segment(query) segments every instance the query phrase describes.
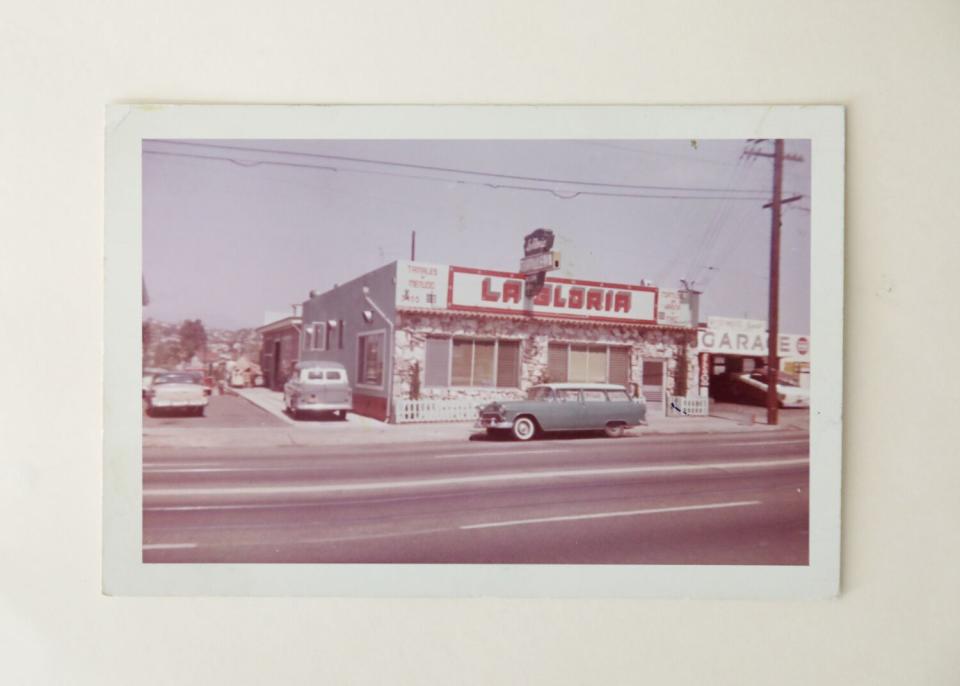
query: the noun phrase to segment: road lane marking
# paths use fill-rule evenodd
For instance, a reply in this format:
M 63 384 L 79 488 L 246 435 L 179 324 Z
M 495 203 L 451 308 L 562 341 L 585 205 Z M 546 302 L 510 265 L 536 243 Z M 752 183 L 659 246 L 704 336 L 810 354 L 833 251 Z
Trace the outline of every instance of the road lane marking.
M 586 520 L 630 516 L 716 509 L 759 505 L 762 501 L 754 500 L 725 503 L 718 503 L 699 505 L 658 508 L 628 511 L 593 513 L 577 515 L 568 515 L 518 520 L 467 525 L 460 526 L 460 530 L 502 527 L 553 522 Z
M 144 468 L 144 474 L 164 474 L 187 473 L 210 473 L 233 472 L 258 472 L 281 471 L 304 471 L 305 469 L 320 470 L 323 466 L 297 466 L 293 467 L 287 466 L 264 466 L 260 467 L 203 467 L 149 468 Z
M 548 523 L 609 518 L 678 512 L 753 506 L 761 504 L 760 500 L 736 502 L 670 507 L 628 511 L 596 513 L 577 515 L 558 516 L 466 525 L 461 525 L 459 529 L 466 530 Z
M 192 549 L 197 547 L 198 543 L 163 543 L 161 544 L 144 544 L 142 547 L 143 550 L 162 550 L 185 549 Z
M 794 440 L 770 441 L 756 441 L 746 442 L 724 443 L 717 444 L 724 447 L 731 446 L 757 446 L 778 445 L 782 445 L 802 443 L 808 443 L 810 439 L 796 439 Z
M 248 467 L 240 466 L 167 466 L 144 466 L 144 474 L 210 473 L 233 472 L 307 471 L 312 470 L 322 470 L 326 465 L 321 463 L 302 465 L 281 465 Z M 556 454 L 569 453 L 569 450 L 544 449 L 539 450 L 509 451 L 481 451 L 473 453 L 458 453 L 432 456 L 436 459 L 468 458 L 478 456 L 500 456 L 548 453 Z
M 223 495 L 246 496 L 264 496 L 269 495 L 343 493 L 355 491 L 369 491 L 426 487 L 436 487 L 516 481 L 622 475 L 650 473 L 700 471 L 736 469 L 776 468 L 810 463 L 808 458 L 779 460 L 756 460 L 740 462 L 714 463 L 699 465 L 683 464 L 597 469 L 540 471 L 400 481 L 310 485 L 285 485 L 246 487 L 200 488 L 166 488 L 144 489 L 144 497 L 210 496 Z
M 536 449 L 534 450 L 491 451 L 481 450 L 476 452 L 443 454 L 434 456 L 434 459 L 442 459 L 465 458 L 480 456 L 507 456 L 531 454 L 554 453 L 554 454 L 572 452 L 568 450 L 548 449 Z

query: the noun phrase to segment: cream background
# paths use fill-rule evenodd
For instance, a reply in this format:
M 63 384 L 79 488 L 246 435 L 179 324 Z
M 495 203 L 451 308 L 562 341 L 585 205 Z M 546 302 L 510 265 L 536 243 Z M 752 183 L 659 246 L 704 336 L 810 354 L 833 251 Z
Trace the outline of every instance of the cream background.
M 951 361 L 960 314 L 947 293 L 958 256 L 956 190 L 960 4 L 953 2 L 484 2 L 315 2 L 261 3 L 5 3 L 0 22 L 0 231 L 0 339 L 4 392 L 0 397 L 0 546 L 0 653 L 4 680 L 13 683 L 402 683 L 953 684 L 960 681 L 960 597 L 956 438 L 957 372 Z M 137 101 L 301 103 L 834 103 L 847 105 L 847 241 L 843 596 L 826 602 L 581 600 L 108 599 L 99 595 L 100 495 L 99 417 L 104 104 Z

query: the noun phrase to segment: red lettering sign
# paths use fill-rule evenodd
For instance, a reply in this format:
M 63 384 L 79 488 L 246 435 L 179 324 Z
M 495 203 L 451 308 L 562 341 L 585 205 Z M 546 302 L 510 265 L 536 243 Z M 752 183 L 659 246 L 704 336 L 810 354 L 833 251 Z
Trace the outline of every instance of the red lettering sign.
M 651 287 L 626 285 L 589 281 L 575 281 L 559 278 L 549 278 L 535 296 L 526 297 L 524 280 L 517 274 L 452 267 L 449 272 L 448 301 L 450 309 L 487 311 L 524 312 L 529 316 L 560 317 L 609 321 L 656 322 L 657 289 Z
M 523 291 L 523 281 L 508 280 L 504 282 L 503 289 L 503 302 L 509 302 L 520 303 Z
M 557 286 L 554 290 L 553 306 L 560 308 L 565 307 L 567 303 L 566 299 L 562 295 L 562 286 Z
M 586 309 L 602 310 L 603 291 L 599 289 L 592 289 L 587 290 L 586 305 Z
M 551 302 L 552 287 L 545 284 L 538 294 L 534 297 L 533 301 L 534 305 L 541 306 L 549 306 Z
M 584 289 L 580 287 L 570 287 L 568 298 L 569 303 L 568 306 L 573 309 L 582 309 L 584 302 Z
M 496 302 L 500 302 L 500 293 L 492 289 L 492 281 L 490 277 L 487 277 L 482 280 L 481 296 L 484 301 Z

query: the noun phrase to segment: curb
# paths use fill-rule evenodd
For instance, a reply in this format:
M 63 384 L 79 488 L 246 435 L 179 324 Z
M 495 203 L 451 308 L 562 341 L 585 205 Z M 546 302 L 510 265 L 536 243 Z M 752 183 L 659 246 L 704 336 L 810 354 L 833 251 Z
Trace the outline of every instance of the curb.
M 231 436 L 225 441 L 221 436 L 194 434 L 194 430 L 165 433 L 143 433 L 142 445 L 146 448 L 219 448 L 274 447 L 282 448 L 299 447 L 307 448 L 334 445 L 346 445 L 379 447 L 409 443 L 432 443 L 461 440 L 469 441 L 471 436 L 480 433 L 469 426 L 461 426 L 445 435 L 428 432 L 424 435 L 415 436 L 405 432 L 398 435 L 387 428 L 374 434 L 363 431 L 324 433 L 310 431 L 294 432 L 287 429 L 265 430 L 258 436 Z M 637 439 L 647 436 L 684 436 L 786 432 L 809 433 L 793 427 L 737 426 L 724 429 L 709 428 L 689 431 L 636 430 L 628 436 Z

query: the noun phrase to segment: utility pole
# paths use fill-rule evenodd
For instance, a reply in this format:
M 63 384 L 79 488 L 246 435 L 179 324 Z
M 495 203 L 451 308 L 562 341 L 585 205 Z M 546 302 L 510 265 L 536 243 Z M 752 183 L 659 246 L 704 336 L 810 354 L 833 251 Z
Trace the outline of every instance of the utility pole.
M 413 229 L 411 237 L 411 258 L 410 256 L 411 261 L 416 261 L 416 231 Z
M 744 151 L 744 156 L 771 157 L 774 163 L 773 184 L 773 193 L 771 202 L 762 207 L 771 209 L 771 227 L 768 326 L 767 395 L 766 401 L 768 425 L 777 425 L 779 404 L 777 391 L 779 366 L 778 346 L 779 342 L 779 288 L 781 221 L 781 209 L 783 204 L 798 200 L 803 196 L 796 196 L 786 199 L 782 199 L 783 160 L 802 161 L 800 155 L 784 154 L 784 139 L 774 139 L 774 153 L 761 152 L 758 148 L 751 148 Z M 750 142 L 759 143 L 763 139 L 758 139 Z

